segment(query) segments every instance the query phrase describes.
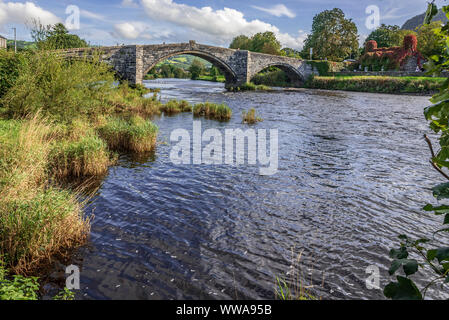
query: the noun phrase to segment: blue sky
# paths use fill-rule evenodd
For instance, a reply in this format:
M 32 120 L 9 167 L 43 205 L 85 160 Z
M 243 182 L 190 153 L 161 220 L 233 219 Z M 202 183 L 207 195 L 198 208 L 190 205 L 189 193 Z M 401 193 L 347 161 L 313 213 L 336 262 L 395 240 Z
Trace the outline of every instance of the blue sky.
M 108 1 L 66 0 L 10 1 L 0 0 L 0 34 L 12 38 L 12 27 L 17 27 L 19 39 L 30 40 L 29 30 L 27 26 L 32 19 L 38 19 L 45 24 L 52 24 L 60 21 L 65 23 L 69 15 L 65 13 L 68 6 L 73 5 L 80 9 L 80 25 L 78 30 L 71 30 L 93 44 L 105 45 L 128 44 L 141 44 L 183 42 L 191 39 L 207 44 L 227 46 L 233 37 L 240 34 L 250 35 L 259 32 L 269 30 L 274 31 L 283 45 L 299 49 L 311 27 L 313 17 L 319 12 L 336 7 L 341 8 L 357 25 L 361 41 L 371 32 L 365 25 L 368 15 L 365 9 L 371 5 L 378 6 L 380 14 L 380 23 L 401 25 L 409 18 L 425 11 L 427 2 L 423 0 L 304 0 L 249 0 L 245 1 L 227 0 L 116 0 Z M 438 7 L 447 3 L 441 0 L 437 0 Z

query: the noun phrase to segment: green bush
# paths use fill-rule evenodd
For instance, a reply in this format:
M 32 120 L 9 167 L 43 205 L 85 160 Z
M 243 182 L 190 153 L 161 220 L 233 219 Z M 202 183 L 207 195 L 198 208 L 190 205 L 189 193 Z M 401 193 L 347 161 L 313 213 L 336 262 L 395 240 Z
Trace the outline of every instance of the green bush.
M 0 98 L 2 98 L 10 88 L 14 85 L 18 78 L 20 73 L 21 69 L 25 63 L 26 57 L 22 54 L 14 54 L 13 52 L 4 50 L 0 50 Z
M 50 52 L 40 52 L 31 55 L 25 61 L 23 68 L 14 85 L 3 98 L 3 104 L 9 116 L 22 117 L 28 114 L 34 114 L 40 110 L 45 117 L 69 123 L 72 119 L 82 116 L 88 117 L 97 114 L 110 112 L 111 106 L 105 103 L 113 90 L 114 74 L 106 64 L 100 63 L 98 57 L 91 60 L 67 61 Z

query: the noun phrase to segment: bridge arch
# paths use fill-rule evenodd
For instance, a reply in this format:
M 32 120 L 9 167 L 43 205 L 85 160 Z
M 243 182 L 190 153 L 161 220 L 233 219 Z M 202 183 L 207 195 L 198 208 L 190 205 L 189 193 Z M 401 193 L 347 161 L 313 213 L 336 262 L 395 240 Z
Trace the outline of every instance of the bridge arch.
M 227 83 L 233 83 L 237 80 L 237 76 L 235 72 L 226 62 L 219 58 L 209 53 L 203 51 L 195 50 L 183 50 L 181 51 L 177 51 L 168 53 L 163 55 L 144 64 L 143 75 L 145 75 L 153 68 L 159 63 L 171 57 L 185 54 L 190 55 L 201 58 L 209 62 L 213 65 L 218 68 L 225 77 Z
M 293 86 L 294 85 L 299 85 L 305 82 L 305 78 L 298 68 L 287 63 L 274 62 L 255 69 L 253 71 L 250 76 L 250 80 L 251 79 L 259 73 L 264 70 L 271 67 L 276 67 L 280 69 L 285 72 L 287 76 L 290 80 Z

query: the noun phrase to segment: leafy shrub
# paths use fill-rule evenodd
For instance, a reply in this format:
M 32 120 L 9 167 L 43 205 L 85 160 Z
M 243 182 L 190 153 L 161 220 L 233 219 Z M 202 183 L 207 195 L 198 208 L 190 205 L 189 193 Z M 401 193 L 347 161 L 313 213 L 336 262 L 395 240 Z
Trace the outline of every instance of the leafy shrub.
M 110 105 L 105 103 L 113 88 L 114 75 L 106 64 L 100 63 L 98 57 L 91 60 L 81 60 L 67 61 L 50 52 L 39 52 L 29 56 L 24 65 L 13 87 L 5 94 L 3 103 L 6 110 L 10 116 L 22 117 L 28 114 L 34 114 L 40 110 L 44 116 L 60 121 L 68 122 L 77 117 L 87 117 L 97 114 L 110 112 Z
M 20 275 L 14 275 L 11 279 L 7 278 L 7 272 L 1 258 L 0 259 L 0 300 L 38 300 L 38 295 L 39 285 L 37 281 L 39 279 L 36 277 L 31 277 L 27 278 Z
M 14 85 L 16 81 L 19 76 L 20 71 L 24 64 L 26 57 L 22 54 L 14 54 L 13 52 L 4 50 L 0 50 L 0 98 L 4 96 L 9 89 Z

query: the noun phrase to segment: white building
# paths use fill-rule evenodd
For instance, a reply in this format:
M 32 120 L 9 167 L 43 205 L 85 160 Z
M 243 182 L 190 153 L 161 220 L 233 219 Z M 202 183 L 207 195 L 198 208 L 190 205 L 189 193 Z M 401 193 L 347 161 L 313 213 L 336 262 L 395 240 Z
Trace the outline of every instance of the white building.
M 6 49 L 7 47 L 7 39 L 3 37 L 0 34 L 0 49 Z

